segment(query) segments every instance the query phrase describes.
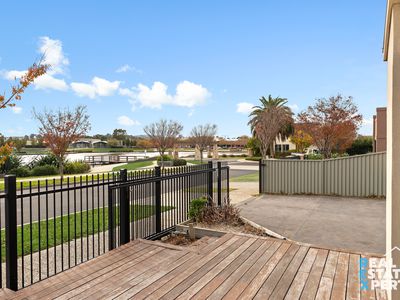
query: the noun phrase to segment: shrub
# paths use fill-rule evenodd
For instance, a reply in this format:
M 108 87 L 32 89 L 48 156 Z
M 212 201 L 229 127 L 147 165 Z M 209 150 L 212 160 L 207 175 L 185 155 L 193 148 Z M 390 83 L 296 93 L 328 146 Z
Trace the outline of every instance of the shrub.
M 196 222 L 201 220 L 201 216 L 204 208 L 206 207 L 207 203 L 208 202 L 206 198 L 202 197 L 200 198 L 194 199 L 190 204 L 189 210 L 188 213 L 189 218 L 194 219 Z
M 230 203 L 228 198 L 222 206 L 216 206 L 212 201 L 211 204 L 204 207 L 200 215 L 200 221 L 209 224 L 226 224 L 235 226 L 243 224 L 240 218 L 240 210 L 236 207 L 231 204 Z
M 323 155 L 321 154 L 309 154 L 308 156 L 307 154 L 307 159 L 310 160 L 319 160 L 323 159 Z
M 220 156 L 226 158 L 227 157 L 227 153 L 226 155 L 225 153 Z
M 157 161 L 170 161 L 174 159 L 170 156 L 168 155 L 162 155 L 164 156 L 159 156 L 157 157 Z
M 11 173 L 8 171 L 12 170 L 22 167 L 22 160 L 20 156 L 14 155 L 10 155 L 12 156 L 9 156 L 4 164 L 5 165 L 2 165 L 0 169 L 0 173 Z
M 50 165 L 56 167 L 57 169 L 59 165 L 58 160 L 56 156 L 52 154 L 48 154 L 48 155 L 41 156 L 33 161 L 27 166 L 32 169 L 38 166 L 43 166 Z
M 347 157 L 350 155 L 347 153 L 333 153 L 331 156 L 331 158 L 338 158 L 343 157 Z
M 57 175 L 58 173 L 58 168 L 54 166 L 50 165 L 44 165 L 42 166 L 38 166 L 34 167 L 31 171 L 31 175 L 34 176 L 40 176 L 53 175 Z
M 31 172 L 28 167 L 22 166 L 15 168 L 8 171 L 8 174 L 12 174 L 17 176 L 18 177 L 27 177 L 31 176 Z
M 213 157 L 212 154 L 208 154 L 207 157 L 208 158 L 212 158 Z
M 90 171 L 90 165 L 84 162 L 80 161 L 75 161 L 77 162 L 68 162 L 64 164 L 64 173 L 67 174 L 79 174 L 86 173 Z
M 183 166 L 187 164 L 187 161 L 185 159 L 181 159 L 177 158 L 179 159 L 174 159 L 173 162 L 173 166 Z
M 245 154 L 241 154 L 240 157 L 247 157 L 249 155 Z

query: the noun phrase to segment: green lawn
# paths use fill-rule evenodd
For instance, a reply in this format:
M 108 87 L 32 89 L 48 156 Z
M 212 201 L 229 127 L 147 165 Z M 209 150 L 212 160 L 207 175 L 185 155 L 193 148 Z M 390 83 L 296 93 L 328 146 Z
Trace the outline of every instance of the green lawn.
M 23 231 L 21 226 L 17 227 L 18 256 L 30 254 L 32 246 L 32 252 L 39 252 L 39 228 L 40 230 L 40 250 L 46 249 L 47 245 L 47 236 L 49 248 L 75 239 L 75 233 L 77 238 L 89 236 L 96 233 L 108 230 L 108 207 L 81 212 L 73 213 L 69 216 L 57 217 L 54 219 L 49 219 L 48 222 L 44 221 L 36 222 L 32 223 L 32 245 L 31 242 L 31 227 L 28 223 L 23 226 Z M 149 205 L 134 205 L 134 214 L 130 213 L 130 220 L 139 220 L 154 215 L 155 211 L 155 206 Z M 5 229 L 1 229 L 1 251 L 5 254 Z M 175 208 L 170 206 L 164 206 L 160 209 L 164 212 Z M 116 206 L 115 214 L 119 214 L 119 208 Z M 22 232 L 23 236 L 24 247 L 22 247 Z M 3 255 L 3 263 L 5 260 L 5 255 Z M 48 237 L 46 233 L 48 229 Z M 69 237 L 68 235 L 69 228 Z
M 231 178 L 230 181 L 233 182 L 255 182 L 259 181 L 259 173 L 257 172 L 253 173 L 252 173 L 244 175 L 237 177 Z
M 122 169 L 132 170 L 136 170 L 140 168 L 151 166 L 153 163 L 153 161 L 136 161 L 138 162 L 133 162 L 116 167 L 113 168 L 112 171 L 118 171 Z

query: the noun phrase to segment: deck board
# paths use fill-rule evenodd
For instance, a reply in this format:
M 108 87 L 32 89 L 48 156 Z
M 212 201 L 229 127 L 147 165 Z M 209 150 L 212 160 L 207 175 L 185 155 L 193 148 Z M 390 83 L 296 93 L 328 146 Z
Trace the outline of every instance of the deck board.
M 379 289 L 372 291 L 360 291 L 359 272 L 359 261 L 364 255 L 343 251 L 326 249 L 275 239 L 236 234 L 227 234 L 219 238 L 205 239 L 191 247 L 181 247 L 155 242 L 138 240 L 118 248 L 90 261 L 16 292 L 4 289 L 0 291 L 0 299 L 159 299 L 326 299 L 387 299 L 386 292 Z

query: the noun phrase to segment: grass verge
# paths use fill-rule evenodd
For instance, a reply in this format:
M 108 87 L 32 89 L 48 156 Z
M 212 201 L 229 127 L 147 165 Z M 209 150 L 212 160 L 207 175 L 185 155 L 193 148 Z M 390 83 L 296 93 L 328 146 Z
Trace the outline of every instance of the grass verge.
M 259 180 L 259 176 L 258 172 L 254 172 L 256 173 L 252 173 L 244 175 L 237 177 L 231 178 L 230 181 L 233 182 L 258 182 Z
M 153 161 L 136 161 L 138 162 L 133 162 L 116 167 L 113 168 L 112 171 L 118 171 L 122 169 L 133 170 L 139 169 L 140 168 L 147 167 L 153 165 Z

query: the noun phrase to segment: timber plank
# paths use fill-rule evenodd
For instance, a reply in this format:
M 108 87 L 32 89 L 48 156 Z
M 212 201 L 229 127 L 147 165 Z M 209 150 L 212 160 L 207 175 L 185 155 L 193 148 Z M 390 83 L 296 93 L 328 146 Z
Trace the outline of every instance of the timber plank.
M 289 265 L 299 250 L 300 246 L 292 244 L 288 251 L 284 255 L 276 266 L 271 274 L 263 284 L 253 299 L 265 299 L 269 298 L 282 276 Z
M 348 281 L 347 284 L 347 295 L 346 299 L 353 300 L 359 300 L 360 298 L 360 282 L 359 278 L 360 270 L 360 255 L 352 254 L 350 254 L 349 261 Z
M 302 246 L 298 251 L 283 275 L 275 288 L 272 293 L 271 296 L 272 299 L 284 299 L 285 296 L 292 283 L 299 268 L 299 267 L 302 263 L 309 249 L 308 247 L 304 246 Z
M 329 251 L 328 257 L 325 266 L 317 293 L 316 299 L 330 299 L 331 294 L 332 290 L 334 277 L 335 275 L 338 258 L 339 253 L 336 251 Z
M 335 274 L 331 298 L 340 300 L 341 299 L 345 299 L 348 269 L 349 258 L 349 254 L 347 253 L 340 252 L 338 258 L 337 269 Z
M 102 270 L 112 270 L 118 262 L 125 259 L 145 252 L 150 246 L 136 243 L 132 244 L 132 245 L 124 247 L 109 252 L 100 257 L 81 264 L 55 276 L 49 278 L 41 282 L 26 288 L 18 292 L 18 297 L 28 296 L 32 299 L 40 299 L 44 296 L 60 290 L 60 289 L 68 291 L 71 287 L 68 285 L 72 285 L 78 281 L 82 284 L 91 280 L 90 275 Z M 47 286 L 44 291 L 43 286 Z M 108 254 L 114 252 L 112 255 Z
M 323 249 L 319 249 L 318 252 L 317 256 L 312 267 L 311 271 L 309 275 L 300 299 L 315 299 L 315 298 L 321 278 L 325 264 L 328 254 L 328 250 Z
M 252 238 L 244 238 L 239 245 L 232 249 L 228 249 L 219 255 L 212 259 L 206 262 L 201 267 L 194 270 L 189 269 L 187 274 L 182 274 L 183 278 L 179 276 L 175 278 L 167 284 L 150 296 L 150 299 L 157 299 L 160 297 L 167 299 L 172 299 L 182 293 L 185 289 L 198 280 L 205 274 L 214 267 L 226 259 L 228 260 L 228 264 L 234 260 L 239 254 L 251 246 L 257 240 Z
M 318 251 L 318 250 L 314 248 L 310 248 L 304 260 L 299 269 L 299 270 L 294 279 L 291 286 L 288 291 L 286 297 L 285 295 L 285 299 L 289 300 L 294 299 L 299 299 L 307 280 L 312 267 L 316 258 Z
M 282 244 L 281 241 L 277 241 L 272 243 L 272 244 L 263 254 L 258 260 L 254 262 L 253 266 L 241 277 L 240 276 L 239 280 L 230 290 L 224 297 L 223 299 L 237 299 L 242 292 L 249 284 L 255 277 L 280 246 Z
M 112 287 L 116 285 L 127 273 L 134 274 L 140 274 L 150 266 L 153 266 L 162 261 L 161 257 L 168 257 L 168 250 L 158 247 L 140 257 L 129 262 L 119 268 L 114 269 L 108 273 L 98 277 L 87 284 L 81 286 L 69 292 L 56 299 L 62 300 L 67 299 L 83 299 L 91 295 L 94 291 L 98 290 L 100 292 Z
M 168 284 L 178 276 L 181 281 L 189 274 L 195 270 L 199 268 L 208 261 L 214 258 L 219 255 L 223 255 L 233 247 L 234 248 L 243 243 L 244 239 L 237 236 L 230 236 L 225 242 L 217 246 L 214 250 L 203 255 L 194 256 L 193 258 L 182 265 L 178 268 L 166 274 L 162 277 L 158 279 L 135 295 L 135 299 L 143 299 L 148 297 L 152 297 L 156 298 L 154 292 Z
M 180 299 L 203 299 L 207 297 L 209 299 L 213 299 L 215 295 L 209 296 L 214 292 L 221 288 L 221 284 L 226 282 L 228 278 L 234 280 L 232 273 L 240 269 L 240 265 L 246 261 L 250 257 L 254 257 L 253 254 L 257 257 L 261 255 L 266 249 L 270 244 L 269 242 L 265 243 L 263 241 L 259 240 L 260 243 L 258 243 L 252 248 L 247 250 L 238 257 L 226 268 L 219 272 L 218 273 L 219 269 L 214 271 L 212 280 L 209 280 L 203 284 L 202 283 L 198 284 L 193 289 L 192 287 L 183 294 L 181 295 Z M 220 298 L 226 293 L 224 293 L 218 297 Z M 201 291 L 198 293 L 196 292 Z
M 84 299 L 105 299 L 111 295 L 113 298 L 120 293 L 125 291 L 131 287 L 131 285 L 125 284 L 130 281 L 134 282 L 135 279 L 140 282 L 140 281 L 145 279 L 144 274 L 152 269 L 156 267 L 172 261 L 173 262 L 187 253 L 181 251 L 171 250 L 163 250 L 151 256 L 151 258 L 141 262 L 132 268 L 127 268 L 119 273 L 115 276 L 113 276 L 111 280 L 107 280 L 104 284 L 99 283 L 97 286 L 101 288 L 86 291 L 82 295 L 87 298 Z
M 284 242 L 274 254 L 270 260 L 264 265 L 257 275 L 240 295 L 239 298 L 244 299 L 250 299 L 254 297 L 259 289 L 263 284 L 264 282 L 272 272 L 281 259 L 287 252 L 291 245 L 292 244 Z

